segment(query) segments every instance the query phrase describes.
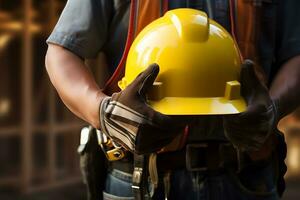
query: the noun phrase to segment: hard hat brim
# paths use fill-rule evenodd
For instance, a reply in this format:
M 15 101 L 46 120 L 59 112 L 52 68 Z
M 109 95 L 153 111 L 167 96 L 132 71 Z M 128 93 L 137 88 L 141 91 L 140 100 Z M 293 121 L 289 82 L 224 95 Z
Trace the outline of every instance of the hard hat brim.
M 243 98 L 231 100 L 222 97 L 206 98 L 190 98 L 170 97 L 166 97 L 158 101 L 149 101 L 149 105 L 155 110 L 163 114 L 170 115 L 218 115 L 233 114 L 237 114 L 242 112 L 246 110 L 247 106 L 245 101 Z

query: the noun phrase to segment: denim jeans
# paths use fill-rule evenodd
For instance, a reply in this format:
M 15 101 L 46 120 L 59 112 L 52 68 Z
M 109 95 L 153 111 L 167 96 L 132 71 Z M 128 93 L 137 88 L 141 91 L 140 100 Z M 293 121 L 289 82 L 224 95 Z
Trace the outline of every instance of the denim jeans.
M 276 174 L 272 163 L 259 168 L 251 168 L 243 171 L 237 175 L 236 173 L 226 170 L 216 173 L 208 173 L 204 174 L 199 172 L 191 172 L 184 170 L 178 170 L 171 173 L 170 180 L 170 190 L 168 199 L 175 200 L 234 200 L 236 199 L 241 200 L 272 200 L 279 199 L 276 188 Z M 107 175 L 106 188 L 103 194 L 104 200 L 120 200 L 122 199 L 127 200 L 134 199 L 131 187 L 131 175 L 117 170 L 113 170 Z M 164 199 L 165 197 L 163 186 L 161 183 L 154 196 L 157 199 Z
M 132 179 L 132 175 L 115 169 L 108 173 L 106 180 L 105 191 L 103 191 L 103 199 L 106 200 L 129 200 L 134 199 L 131 187 L 132 183 L 131 184 Z

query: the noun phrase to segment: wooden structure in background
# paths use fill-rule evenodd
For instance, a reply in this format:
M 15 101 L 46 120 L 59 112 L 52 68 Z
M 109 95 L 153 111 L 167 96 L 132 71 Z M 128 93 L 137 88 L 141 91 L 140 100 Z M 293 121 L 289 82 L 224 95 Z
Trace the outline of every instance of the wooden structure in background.
M 0 194 L 3 187 L 18 189 L 16 190 L 26 193 L 48 189 L 74 183 L 81 181 L 76 150 L 79 139 L 79 132 L 84 123 L 76 118 L 64 107 L 50 84 L 44 68 L 44 58 L 46 47 L 45 41 L 57 20 L 59 14 L 66 0 L 0 0 L 0 120 Z M 286 122 L 284 126 L 289 149 L 295 147 L 292 154 L 288 155 L 287 164 L 299 167 L 289 173 L 288 178 L 293 177 L 300 181 L 300 129 L 299 120 L 294 123 Z M 92 69 L 98 77 L 99 85 L 103 84 L 105 77 L 108 73 L 100 56 L 98 60 L 89 61 L 91 65 L 96 66 L 100 61 L 100 66 Z M 18 41 L 8 50 L 9 45 L 13 40 Z M 300 110 L 296 118 L 300 119 Z M 293 125 L 286 126 L 288 123 Z
M 5 187 L 14 188 L 25 193 L 38 191 L 81 181 L 78 163 L 78 157 L 76 152 L 76 148 L 79 141 L 79 131 L 85 124 L 75 117 L 63 106 L 52 87 L 46 74 L 43 62 L 46 47 L 45 42 L 47 36 L 52 29 L 63 6 L 66 0 L 47 0 L 43 1 L 31 0 L 13 0 L 19 2 L 10 2 L 16 7 L 17 13 L 15 18 L 14 12 L 1 10 L 2 1 L 0 1 L 0 26 L 7 24 L 7 26 L 0 27 L 0 42 L 4 33 L 16 38 L 20 41 L 20 58 L 16 57 L 15 53 L 16 49 L 8 54 L 10 60 L 17 59 L 21 59 L 18 75 L 7 79 L 16 79 L 19 86 L 17 90 L 19 97 L 15 95 L 10 97 L 9 102 L 16 98 L 19 98 L 16 104 L 10 103 L 2 105 L 4 111 L 5 105 L 15 110 L 20 119 L 16 117 L 7 121 L 1 122 L 4 117 L 0 115 L 0 142 L 7 145 L 1 147 L 2 157 L 0 169 L 0 188 Z M 7 84 L 4 80 L 0 80 L 0 85 Z M 1 19 L 2 15 L 8 15 L 7 19 Z M 6 68 L 1 66 L 0 62 L 1 71 L 6 70 Z M 0 108 L 2 95 L 0 89 Z M 13 160 L 13 164 L 8 163 L 11 158 Z M 8 90 L 13 90 L 8 84 Z M 12 67 L 17 66 L 9 66 L 8 70 Z M 39 8 L 34 7 L 39 4 Z
M 288 149 L 287 156 L 285 161 L 288 167 L 288 170 L 285 177 L 288 180 L 299 184 L 300 178 L 300 108 L 298 108 L 294 113 L 288 116 L 281 120 L 278 127 L 285 134 L 285 138 L 287 145 Z

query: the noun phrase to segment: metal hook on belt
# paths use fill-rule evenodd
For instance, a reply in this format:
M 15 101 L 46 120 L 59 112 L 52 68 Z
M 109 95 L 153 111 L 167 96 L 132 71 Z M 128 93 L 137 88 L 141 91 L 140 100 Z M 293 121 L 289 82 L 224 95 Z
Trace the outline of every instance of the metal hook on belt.
M 147 184 L 147 180 L 148 174 L 146 169 L 147 169 L 146 165 L 147 167 L 148 156 L 144 155 L 140 155 L 134 154 L 134 169 L 132 179 L 132 189 L 135 199 L 136 200 L 143 200 L 145 199 Z
M 114 143 L 112 139 L 109 138 L 99 130 L 97 130 L 97 134 L 98 142 L 106 157 L 109 161 L 115 161 L 120 160 L 125 157 L 125 152 L 124 148 Z

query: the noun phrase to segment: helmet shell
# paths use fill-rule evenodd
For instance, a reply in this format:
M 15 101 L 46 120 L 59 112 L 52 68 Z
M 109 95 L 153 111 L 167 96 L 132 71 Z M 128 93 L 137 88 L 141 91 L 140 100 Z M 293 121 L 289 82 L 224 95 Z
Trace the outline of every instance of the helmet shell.
M 173 115 L 200 115 L 233 114 L 243 112 L 246 108 L 246 104 L 244 100 L 240 95 L 240 88 L 239 79 L 241 60 L 238 48 L 235 42 L 229 33 L 220 25 L 207 17 L 206 13 L 192 9 L 176 9 L 167 12 L 164 16 L 152 22 L 141 31 L 134 41 L 129 51 L 127 59 L 124 78 L 119 83 L 120 88 L 123 89 L 135 79 L 140 72 L 144 71 L 151 63 L 157 63 L 160 67 L 160 72 L 149 95 L 149 104 L 156 110 L 164 114 Z

